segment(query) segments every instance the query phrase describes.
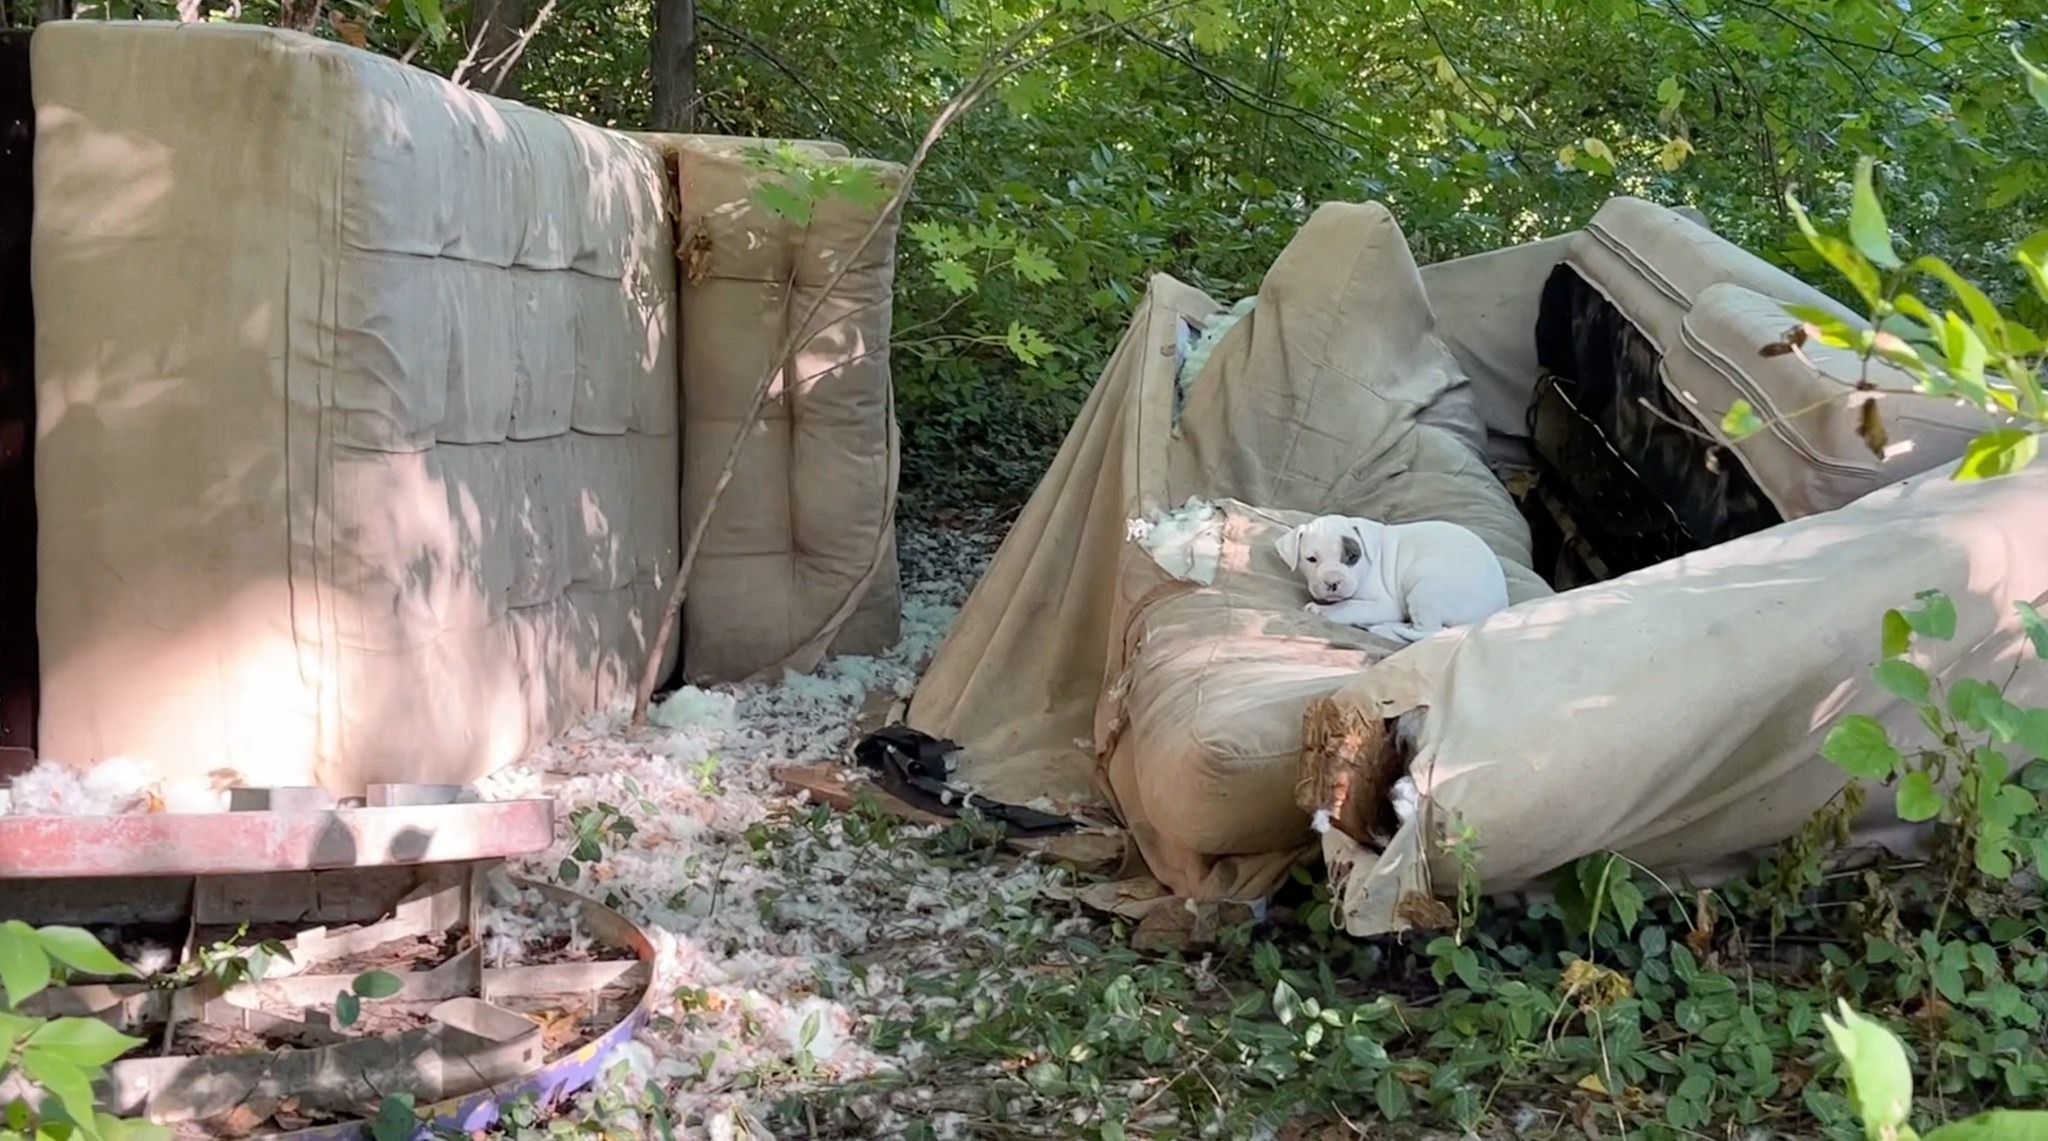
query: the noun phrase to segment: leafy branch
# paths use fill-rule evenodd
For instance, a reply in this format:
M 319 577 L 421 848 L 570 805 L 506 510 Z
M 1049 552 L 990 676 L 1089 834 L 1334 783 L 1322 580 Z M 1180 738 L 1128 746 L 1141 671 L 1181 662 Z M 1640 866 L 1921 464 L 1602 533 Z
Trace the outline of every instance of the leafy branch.
M 1794 195 L 1785 198 L 1807 243 L 1852 286 L 1866 306 L 1868 324 L 1853 326 L 1817 305 L 1785 304 L 1784 309 L 1799 322 L 1780 343 L 1764 346 L 1765 356 L 1800 352 L 1810 342 L 1855 353 L 1861 370 L 1847 398 L 1859 405 L 1859 433 L 1874 454 L 1883 457 L 1888 440 L 1878 406 L 1881 394 L 1871 377 L 1872 362 L 1881 360 L 1909 374 L 1922 394 L 1964 402 L 2004 422 L 1972 439 L 1952 478 L 1972 480 L 2011 473 L 2031 463 L 2039 452 L 2039 433 L 2048 427 L 2048 399 L 2039 376 L 2046 346 L 2040 334 L 1998 308 L 1986 294 L 1939 257 L 1926 253 L 1905 261 L 1895 248 L 1886 215 L 1873 186 L 1874 160 L 1866 156 L 1856 164 L 1847 239 L 1819 231 Z M 2048 303 L 2048 228 L 2022 240 L 2011 255 L 2040 299 Z M 1721 428 L 1732 442 L 1747 438 L 1769 424 L 1747 401 L 1737 400 L 1722 419 Z M 2014 49 L 2030 94 L 2042 110 L 2048 110 L 2048 74 Z M 1920 278 L 1934 278 L 1960 307 L 1934 308 L 1909 288 Z
M 5 1120 L 0 1122 L 0 1141 L 170 1141 L 170 1129 L 144 1121 L 117 1118 L 100 1110 L 92 1088 L 112 1062 L 143 1044 L 145 1040 L 121 1033 L 97 1017 L 40 1018 L 20 1013 L 22 1005 L 51 986 L 61 971 L 92 976 L 134 978 L 137 972 L 111 955 L 87 930 L 66 926 L 33 927 L 16 919 L 0 923 L 0 1078 L 18 1074 L 45 1096 L 38 1107 L 19 1101 L 5 1107 Z

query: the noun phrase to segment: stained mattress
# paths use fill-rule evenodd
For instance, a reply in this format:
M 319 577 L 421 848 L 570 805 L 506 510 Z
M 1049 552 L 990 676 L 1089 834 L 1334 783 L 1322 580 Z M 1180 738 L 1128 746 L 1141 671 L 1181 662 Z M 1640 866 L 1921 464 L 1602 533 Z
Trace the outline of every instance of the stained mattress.
M 42 752 L 76 764 L 129 755 L 180 778 L 217 772 L 257 784 L 318 784 L 344 794 L 376 781 L 466 781 L 501 765 L 634 682 L 679 555 L 675 264 L 659 156 L 624 136 L 463 90 L 417 69 L 307 36 L 245 26 L 80 21 L 44 25 L 34 39 L 38 452 Z

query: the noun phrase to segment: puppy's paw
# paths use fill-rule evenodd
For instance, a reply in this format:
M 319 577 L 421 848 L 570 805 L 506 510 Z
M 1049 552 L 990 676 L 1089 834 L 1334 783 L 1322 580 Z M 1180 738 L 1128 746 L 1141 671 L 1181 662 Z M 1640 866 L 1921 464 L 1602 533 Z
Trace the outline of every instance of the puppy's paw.
M 1389 796 L 1395 816 L 1400 825 L 1405 826 L 1419 811 L 1420 796 L 1412 776 L 1405 775 L 1393 783 L 1389 791 Z
M 1303 606 L 1303 611 L 1307 613 L 1321 617 L 1326 616 L 1330 605 L 1314 601 L 1310 601 Z

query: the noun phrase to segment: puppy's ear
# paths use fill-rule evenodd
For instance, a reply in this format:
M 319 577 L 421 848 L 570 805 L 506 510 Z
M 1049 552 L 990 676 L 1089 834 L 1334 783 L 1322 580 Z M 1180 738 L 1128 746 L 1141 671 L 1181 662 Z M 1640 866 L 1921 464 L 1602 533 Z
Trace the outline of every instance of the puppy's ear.
M 1341 561 L 1346 567 L 1355 566 L 1363 559 L 1363 545 L 1358 534 L 1354 533 L 1340 536 L 1341 550 Z
M 1300 542 L 1306 530 L 1306 526 L 1297 526 L 1282 533 L 1276 541 L 1275 545 L 1278 552 L 1290 571 L 1297 569 Z

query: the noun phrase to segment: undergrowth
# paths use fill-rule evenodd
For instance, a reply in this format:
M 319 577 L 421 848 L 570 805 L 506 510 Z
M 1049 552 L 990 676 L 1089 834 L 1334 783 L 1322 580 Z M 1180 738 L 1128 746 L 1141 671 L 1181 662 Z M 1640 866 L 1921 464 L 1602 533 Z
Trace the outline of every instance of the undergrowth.
M 1259 923 L 1230 928 L 1204 953 L 1149 955 L 1130 949 L 1126 922 L 1051 903 L 993 906 L 960 943 L 954 969 L 913 979 L 920 1015 L 866 1025 L 869 1046 L 920 1060 L 904 1073 L 835 1085 L 798 1061 L 766 1066 L 745 1078 L 776 1137 L 1344 1137 L 1865 1137 L 1826 1021 L 1843 1004 L 1897 1030 L 1917 1074 L 1922 1116 L 1942 1120 L 1998 1105 L 2038 1104 L 2048 1093 L 2048 1053 L 2042 1046 L 2048 975 L 2040 898 L 2025 886 L 1977 881 L 1955 893 L 1941 861 L 1800 877 L 1786 872 L 1832 823 L 1825 813 L 1747 880 L 1715 890 L 1685 890 L 1605 852 L 1560 872 L 1549 901 L 1515 909 L 1476 899 L 1462 930 L 1421 938 L 1356 941 L 1333 929 L 1328 891 L 1307 871 L 1299 874 L 1291 903 Z M 756 834 L 762 860 L 796 860 L 831 832 L 875 859 L 1003 860 L 988 828 L 966 820 L 931 837 L 899 825 L 868 804 L 836 820 L 823 808 Z
M 1326 887 L 1305 869 L 1265 920 L 1224 930 L 1215 945 L 1178 955 L 1132 950 L 1129 923 L 1051 899 L 993 902 L 960 926 L 948 966 L 909 978 L 912 1016 L 868 1018 L 860 1028 L 873 1050 L 907 1060 L 901 1072 L 841 1083 L 801 1049 L 746 1073 L 739 1083 L 775 1137 L 1205 1137 L 1321 1141 L 1342 1137 L 1908 1138 L 1916 1121 L 1937 1137 L 2040 1137 L 2040 1114 L 1967 1115 L 2048 1102 L 2048 948 L 2038 874 L 2048 828 L 2033 791 L 2048 774 L 2048 712 L 2013 705 L 2004 685 L 1930 678 L 1928 666 L 1955 635 L 1955 603 L 1932 591 L 1882 616 L 1876 683 L 1907 699 L 1932 737 L 1909 748 L 1879 721 L 1851 715 L 1836 724 L 1822 752 L 1855 780 L 1744 879 L 1708 890 L 1668 881 L 1612 853 L 1596 853 L 1558 872 L 1544 901 L 1517 907 L 1461 891 L 1456 931 L 1360 942 L 1338 931 Z M 970 817 L 937 832 L 898 824 L 867 800 L 847 814 L 815 807 L 748 834 L 756 858 L 801 878 L 829 851 L 902 868 L 1004 861 L 998 831 Z M 1930 854 L 1912 863 L 1843 850 L 1848 824 L 1876 788 L 1895 798 L 1900 815 L 1932 822 Z M 659 1096 L 553 1122 L 553 1131 L 616 1131 L 623 1116 L 651 1128 Z M 2048 669 L 2048 631 L 2022 607 L 2036 653 L 2020 669 Z M 852 983 L 820 973 L 819 994 L 861 985 L 864 967 L 852 963 Z M 886 947 L 866 960 L 893 965 Z

